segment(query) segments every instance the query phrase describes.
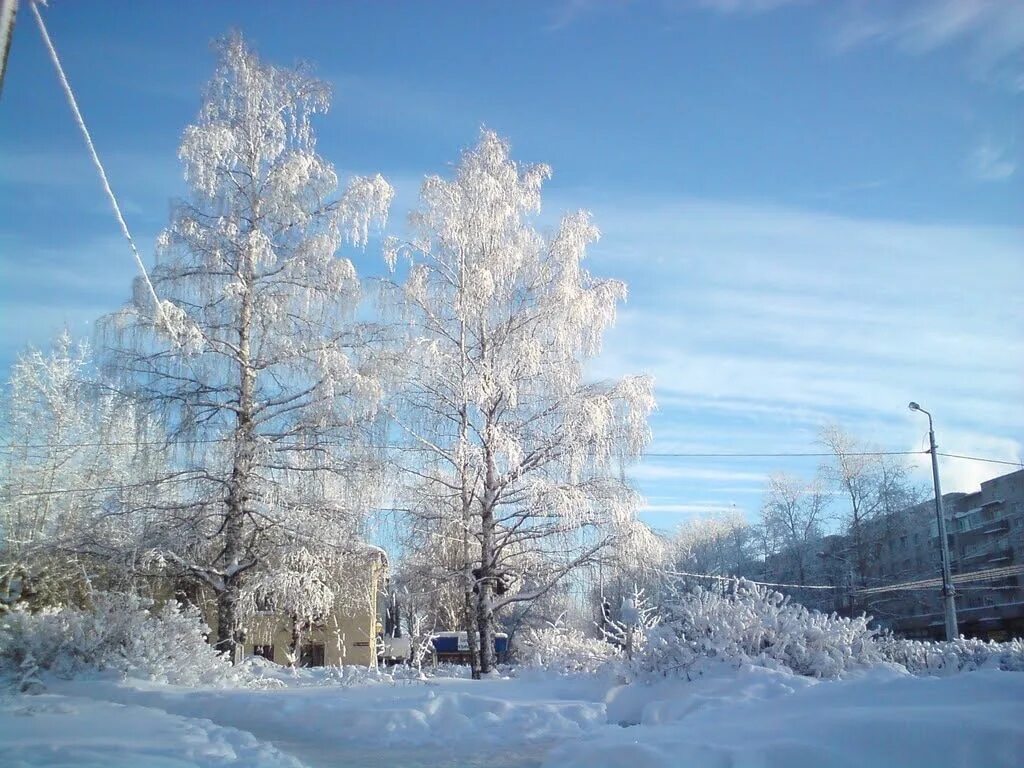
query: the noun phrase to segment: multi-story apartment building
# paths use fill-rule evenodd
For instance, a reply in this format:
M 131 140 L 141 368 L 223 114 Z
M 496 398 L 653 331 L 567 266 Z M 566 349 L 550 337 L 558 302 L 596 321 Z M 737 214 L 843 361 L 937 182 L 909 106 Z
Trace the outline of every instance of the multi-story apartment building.
M 1024 574 L 998 570 L 1024 565 L 1024 469 L 982 483 L 978 492 L 944 494 L 943 499 L 951 566 L 956 587 L 959 628 L 963 635 L 996 639 L 1024 636 Z M 888 591 L 870 591 L 892 585 L 935 578 L 941 573 L 934 500 L 929 500 L 894 515 L 879 518 L 866 525 L 865 535 L 871 546 L 872 557 L 863 584 L 850 587 L 855 609 L 873 614 L 880 623 L 901 634 L 917 637 L 944 637 L 944 627 L 938 586 Z

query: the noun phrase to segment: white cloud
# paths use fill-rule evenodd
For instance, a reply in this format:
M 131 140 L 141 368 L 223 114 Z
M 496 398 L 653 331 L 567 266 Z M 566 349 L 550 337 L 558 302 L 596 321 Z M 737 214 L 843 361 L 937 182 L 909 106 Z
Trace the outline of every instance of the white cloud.
M 693 0 L 696 6 L 717 12 L 727 14 L 733 13 L 742 14 L 755 14 L 775 10 L 784 6 L 798 4 L 806 4 L 814 0 Z
M 940 478 L 943 492 L 973 492 L 979 490 L 981 482 L 1024 468 L 1024 443 L 1014 439 L 951 429 L 943 429 L 937 424 L 938 453 L 952 453 L 966 456 L 995 457 L 1020 463 L 1017 467 L 941 456 L 939 460 Z M 921 461 L 929 486 L 931 482 L 929 465 L 926 459 Z
M 856 435 L 886 449 L 920 449 L 921 420 L 906 410 L 906 403 L 916 399 L 935 413 L 945 451 L 1015 460 L 1024 431 L 1024 306 L 1017 287 L 1024 284 L 1024 229 L 918 224 L 833 216 L 788 208 L 699 201 L 622 200 L 596 208 L 595 218 L 606 234 L 593 255 L 593 270 L 623 278 L 630 284 L 630 299 L 591 374 L 605 378 L 641 371 L 654 374 L 659 407 L 652 420 L 654 452 L 814 453 L 817 430 L 825 422 L 838 421 Z M 822 458 L 780 458 L 641 464 L 633 473 L 646 491 L 678 490 L 679 514 L 688 512 L 692 487 L 701 480 L 736 487 L 778 468 L 812 474 Z M 949 467 L 949 491 L 1013 469 L 997 465 Z M 737 483 L 725 480 L 733 472 L 750 475 Z M 667 513 L 675 507 L 654 504 L 651 511 Z
M 764 473 L 744 471 L 735 471 L 687 466 L 682 465 L 686 458 L 673 459 L 672 465 L 654 463 L 663 460 L 655 457 L 645 459 L 641 463 L 628 469 L 628 473 L 633 479 L 641 481 L 688 480 L 763 484 L 766 477 Z
M 839 15 L 832 39 L 840 51 L 871 43 L 885 42 L 894 44 L 908 54 L 924 54 L 946 46 L 958 45 L 966 48 L 970 65 L 977 75 L 988 76 L 995 72 L 1004 75 L 1011 84 L 1021 77 L 1020 55 L 1024 48 L 1024 4 L 1016 0 L 916 0 L 910 2 L 884 4 L 845 3 Z
M 998 144 L 990 136 L 981 140 L 968 156 L 966 165 L 969 174 L 974 178 L 980 181 L 1001 181 L 1010 178 L 1016 171 L 1016 162 L 1012 157 L 1007 146 Z
M 687 516 L 702 516 L 733 513 L 737 511 L 737 507 L 733 505 L 714 503 L 656 503 L 642 505 L 640 513 Z

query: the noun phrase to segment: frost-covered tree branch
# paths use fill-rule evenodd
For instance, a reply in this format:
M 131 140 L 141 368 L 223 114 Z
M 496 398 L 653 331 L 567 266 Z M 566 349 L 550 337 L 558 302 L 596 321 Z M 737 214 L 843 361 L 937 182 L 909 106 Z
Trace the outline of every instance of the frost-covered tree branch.
M 422 188 L 420 206 L 410 219 L 415 236 L 407 242 L 392 241 L 387 255 L 395 276 L 382 291 L 403 335 L 401 351 L 403 387 L 389 409 L 402 434 L 431 450 L 404 455 L 408 495 L 424 499 L 412 516 L 462 541 L 461 566 L 470 639 L 480 632 L 480 672 L 493 667 L 494 611 L 509 602 L 542 595 L 558 580 L 634 528 L 637 497 L 616 470 L 640 454 L 649 440 L 647 417 L 654 404 L 651 381 L 643 376 L 612 382 L 586 382 L 582 364 L 596 354 L 626 292 L 622 282 L 596 278 L 581 266 L 588 246 L 599 234 L 586 212 L 566 215 L 552 234 L 544 236 L 531 222 L 539 208 L 542 183 L 551 175 L 546 165 L 524 166 L 512 161 L 507 143 L 485 130 L 478 144 L 463 155 L 452 179 L 428 178 Z M 558 554 L 539 580 L 517 598 L 495 592 L 508 590 L 509 576 L 543 549 Z
M 312 119 L 329 107 L 329 88 L 302 66 L 289 69 L 266 64 L 236 34 L 219 42 L 217 68 L 208 85 L 198 119 L 185 130 L 179 153 L 191 196 L 174 207 L 169 226 L 160 238 L 152 282 L 163 305 L 159 314 L 145 293 L 137 290 L 133 302 L 105 322 L 112 366 L 130 375 L 137 395 L 146 401 L 181 447 L 176 456 L 183 465 L 201 467 L 207 476 L 180 490 L 152 530 L 152 551 L 163 553 L 167 564 L 211 587 L 218 597 L 218 645 L 234 653 L 240 638 L 239 598 L 247 574 L 288 541 L 296 519 L 313 516 L 338 539 L 353 535 L 375 498 L 380 481 L 378 403 L 382 394 L 372 328 L 353 319 L 361 290 L 352 262 L 338 254 L 345 243 L 364 247 L 374 224 L 384 221 L 393 190 L 380 176 L 354 179 L 341 190 L 335 169 L 317 153 Z

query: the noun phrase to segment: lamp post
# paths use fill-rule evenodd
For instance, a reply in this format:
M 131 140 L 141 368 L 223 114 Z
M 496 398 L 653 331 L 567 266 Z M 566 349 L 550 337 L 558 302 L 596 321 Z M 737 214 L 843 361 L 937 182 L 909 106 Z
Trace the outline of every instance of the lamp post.
M 942 495 L 940 485 L 934 428 L 931 414 L 915 402 L 910 402 L 908 407 L 912 411 L 924 413 L 928 417 L 931 461 L 935 498 L 935 504 L 940 545 L 942 572 L 942 590 L 945 619 L 946 639 L 951 641 L 958 637 L 958 630 L 955 603 L 955 591 L 952 582 L 950 562 L 944 515 Z

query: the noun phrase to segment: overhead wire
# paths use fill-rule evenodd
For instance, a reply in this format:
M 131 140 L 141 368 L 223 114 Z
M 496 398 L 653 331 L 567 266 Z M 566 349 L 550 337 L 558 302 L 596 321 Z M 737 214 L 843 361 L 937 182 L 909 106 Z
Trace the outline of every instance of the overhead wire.
M 179 440 L 102 441 L 10 443 L 0 446 L 0 450 L 63 448 L 98 447 L 110 447 L 140 445 L 196 445 L 229 442 L 233 439 L 229 437 L 211 437 Z M 836 454 L 823 452 L 706 453 L 658 452 L 647 452 L 640 458 L 779 458 L 830 457 Z M 938 456 L 950 458 L 1013 466 L 1024 468 L 1024 462 L 941 452 L 937 452 Z M 844 456 L 868 456 L 927 455 L 931 452 L 925 449 L 916 451 L 867 451 L 843 453 Z M 343 445 L 349 444 L 342 441 L 321 441 L 317 443 L 324 446 Z M 372 447 L 384 449 L 396 449 L 406 447 L 396 444 L 389 444 Z
M 866 596 L 895 591 L 911 591 L 929 589 L 941 586 L 942 581 L 939 577 L 899 583 L 876 587 L 853 589 L 839 585 L 813 585 L 759 581 L 739 576 L 728 576 L 679 571 L 661 570 L 663 574 L 674 577 L 694 578 L 725 582 L 742 581 L 760 586 L 785 589 L 822 590 L 842 591 L 861 596 Z M 1024 573 L 1024 564 L 952 575 L 955 584 L 1000 580 Z M 1024 589 L 1021 585 L 1012 587 L 997 587 L 1003 589 Z M 981 591 L 990 587 L 972 587 Z
M 72 89 L 38 7 L 40 0 L 30 0 L 29 5 L 35 17 L 41 34 L 76 122 L 83 136 L 92 161 L 100 177 L 102 184 L 124 236 L 128 242 L 133 256 L 154 303 L 157 315 L 170 333 L 171 327 L 164 313 L 163 306 L 160 301 L 124 217 L 116 196 L 113 191 L 102 162 L 95 147 L 90 133 L 83 117 Z

